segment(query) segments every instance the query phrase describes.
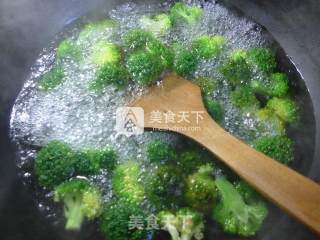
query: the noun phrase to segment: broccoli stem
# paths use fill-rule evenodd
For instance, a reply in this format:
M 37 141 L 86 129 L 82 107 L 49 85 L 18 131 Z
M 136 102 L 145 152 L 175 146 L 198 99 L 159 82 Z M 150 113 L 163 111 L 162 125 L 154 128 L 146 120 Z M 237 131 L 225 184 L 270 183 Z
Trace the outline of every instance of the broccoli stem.
M 182 221 L 181 232 L 180 240 L 191 240 L 194 234 L 193 227 L 189 225 L 193 225 L 189 222 L 193 220 L 187 220 L 189 219 Z
M 180 240 L 179 233 L 175 226 L 174 227 L 171 223 L 167 223 L 164 225 L 164 229 L 166 229 L 169 233 L 172 239 L 173 240 Z
M 183 235 L 182 237 L 181 235 L 181 240 L 190 240 L 191 239 L 189 235 Z
M 235 209 L 239 212 L 241 212 L 241 214 L 236 214 L 242 217 L 243 216 L 244 216 L 242 220 L 242 221 L 246 221 L 248 218 L 245 210 L 245 204 L 241 196 L 236 190 L 231 183 L 222 178 L 223 179 L 220 179 L 216 180 L 216 185 L 219 190 L 220 190 L 220 194 L 222 195 L 222 199 L 231 207 L 229 208 L 233 210 Z
M 189 233 L 182 233 L 181 238 L 179 239 L 184 240 L 189 240 L 193 239 L 194 236 L 194 239 L 200 240 L 203 239 L 203 234 L 200 232 L 203 230 L 199 230 L 199 232 L 197 227 L 195 230 Z M 198 232 L 199 234 L 196 233 Z
M 183 233 L 185 234 L 182 234 L 180 239 L 183 240 L 191 240 L 192 236 L 192 234 L 187 233 Z
M 65 216 L 67 220 L 65 228 L 68 230 L 79 230 L 81 227 L 84 217 L 81 207 L 81 201 L 77 200 L 70 196 L 69 198 L 65 200 Z

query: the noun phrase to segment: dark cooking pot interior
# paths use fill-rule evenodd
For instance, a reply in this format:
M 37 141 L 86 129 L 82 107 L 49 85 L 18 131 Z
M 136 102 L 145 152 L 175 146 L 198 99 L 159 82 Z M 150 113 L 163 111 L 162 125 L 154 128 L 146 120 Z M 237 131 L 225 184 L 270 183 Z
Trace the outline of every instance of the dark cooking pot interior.
M 47 46 L 57 33 L 83 15 L 92 16 L 98 18 L 105 12 L 99 9 L 109 9 L 123 1 L 93 0 L 89 1 L 81 0 L 77 1 L 61 0 L 31 0 L 27 1 L 19 0 L 14 1 L 8 0 L 2 0 L 0 4 L 0 52 L 1 56 L 0 63 L 0 134 L 0 225 L 1 239 L 7 240 L 30 239 L 34 240 L 41 239 L 103 239 L 94 229 L 96 227 L 89 224 L 79 233 L 67 233 L 60 226 L 56 226 L 42 215 L 33 198 L 34 193 L 30 187 L 24 186 L 18 177 L 19 173 L 15 166 L 15 149 L 11 144 L 8 136 L 10 111 L 14 100 L 29 72 L 30 67 L 43 47 Z M 293 63 L 289 61 L 286 55 L 286 45 L 280 43 L 283 48 L 278 47 L 278 57 L 281 63 L 282 71 L 287 72 L 295 83 L 293 87 L 296 98 L 303 106 L 302 128 L 297 131 L 290 132 L 291 136 L 297 140 L 297 152 L 296 156 L 298 160 L 294 168 L 306 175 L 317 173 L 315 169 L 320 159 L 313 155 L 320 149 L 316 143 L 319 118 L 316 98 L 320 96 L 320 87 L 306 77 L 311 75 L 310 71 L 305 73 L 301 71 L 306 82 L 302 81 L 301 75 L 297 72 Z M 277 30 L 274 35 L 277 40 L 277 33 L 287 42 L 290 47 L 300 43 L 299 39 L 284 38 L 287 29 L 282 29 L 292 14 L 297 13 L 292 11 L 283 4 L 275 1 L 261 1 L 255 5 L 255 1 L 245 0 L 239 2 L 228 0 L 228 5 L 235 3 L 244 13 L 249 12 L 248 16 L 254 16 L 252 12 L 258 14 L 257 18 L 269 29 L 268 22 L 272 28 Z M 273 210 L 259 236 L 252 239 L 270 239 L 274 240 L 299 239 L 317 239 L 314 235 L 272 205 Z M 296 7 L 303 5 L 304 9 L 317 8 L 320 12 L 320 6 L 312 5 L 312 1 L 305 1 Z M 213 234 L 214 238 L 221 240 L 226 239 L 240 239 L 235 237 L 217 236 L 216 229 L 212 228 L 209 234 Z M 302 54 L 310 64 L 315 64 L 311 55 L 307 55 L 305 50 Z M 299 37 L 311 38 L 315 41 L 317 36 L 307 34 Z M 297 17 L 297 21 L 310 20 L 310 17 L 305 18 L 303 16 Z M 268 5 L 273 14 L 268 17 Z M 275 16 L 286 16 L 278 19 L 274 21 Z M 315 72 L 316 76 L 320 79 L 320 72 Z M 310 97 L 307 88 L 312 88 Z M 300 14 L 309 14 L 305 10 Z M 311 19 L 320 22 L 320 18 L 316 19 Z M 314 51 L 319 51 L 319 47 Z

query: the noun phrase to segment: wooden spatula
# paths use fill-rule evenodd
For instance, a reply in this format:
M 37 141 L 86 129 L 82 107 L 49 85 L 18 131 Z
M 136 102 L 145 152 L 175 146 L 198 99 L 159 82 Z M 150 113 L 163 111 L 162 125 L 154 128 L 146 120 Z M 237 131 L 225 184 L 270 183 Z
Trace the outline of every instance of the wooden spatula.
M 173 131 L 189 137 L 202 145 L 209 150 L 251 185 L 264 196 L 319 234 L 320 234 L 320 188 L 316 183 L 274 160 L 255 150 L 241 141 L 229 134 L 216 123 L 207 112 L 203 104 L 201 94 L 199 87 L 184 79 L 175 75 L 169 75 L 163 80 L 163 84 L 153 87 L 143 96 L 131 105 L 135 107 L 140 107 L 144 109 L 145 124 L 144 127 L 148 129 Z

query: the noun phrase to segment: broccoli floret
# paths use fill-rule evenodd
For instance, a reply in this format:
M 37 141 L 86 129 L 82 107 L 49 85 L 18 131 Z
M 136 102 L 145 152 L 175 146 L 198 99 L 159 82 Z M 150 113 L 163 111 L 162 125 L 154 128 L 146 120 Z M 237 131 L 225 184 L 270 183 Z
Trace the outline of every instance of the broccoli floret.
M 132 51 L 143 50 L 146 48 L 147 44 L 156 40 L 152 33 L 146 31 L 140 30 L 134 30 L 132 31 L 131 31 L 124 36 L 124 45 L 127 50 Z
M 112 64 L 106 64 L 97 72 L 97 76 L 95 80 L 90 83 L 89 88 L 91 90 L 95 92 L 102 92 L 107 86 L 112 85 L 113 85 L 119 89 L 122 89 L 126 87 L 129 83 L 129 74 L 127 70 L 124 66 Z
M 181 46 L 176 44 L 174 47 L 175 52 L 174 65 L 174 71 L 179 75 L 184 76 L 182 77 L 187 77 L 194 73 L 198 65 L 199 61 L 194 52 L 187 49 Z
M 266 135 L 285 135 L 286 133 L 286 128 L 285 124 L 272 110 L 265 108 L 256 112 L 256 116 L 258 121 L 258 128 L 260 133 L 265 136 Z
M 179 210 L 175 215 L 169 211 L 163 211 L 158 214 L 158 218 L 162 229 L 168 231 L 170 235 L 172 240 L 189 240 L 193 239 L 200 240 L 204 238 L 203 229 L 204 231 L 204 221 L 202 215 L 188 208 L 184 208 Z
M 169 32 L 172 26 L 171 20 L 169 16 L 166 14 L 161 14 L 151 17 L 145 16 L 140 19 L 140 24 L 141 28 L 145 30 L 161 36 Z
M 82 54 L 81 49 L 77 46 L 75 42 L 72 41 L 67 39 L 67 40 L 62 41 L 59 45 L 57 49 L 57 58 L 60 59 L 72 59 L 76 61 L 79 61 L 81 58 Z
M 144 51 L 139 51 L 141 52 L 134 53 L 130 56 L 127 62 L 127 66 L 128 70 L 132 77 L 133 81 L 137 82 L 137 83 L 145 86 L 150 85 L 158 80 L 165 69 L 162 61 L 159 57 L 152 53 Z
M 129 161 L 118 165 L 114 171 L 112 182 L 112 186 L 115 193 L 118 197 L 127 199 L 129 201 L 138 204 L 142 202 L 145 196 L 144 188 L 140 181 L 141 176 L 140 175 L 141 170 L 139 164 L 133 161 Z
M 242 110 L 255 109 L 259 108 L 260 104 L 260 102 L 259 102 L 251 88 L 244 86 L 243 86 L 236 88 L 231 94 L 231 101 L 233 104 L 233 105 Z
M 163 67 L 168 69 L 172 69 L 174 60 L 174 55 L 173 50 L 169 47 L 165 45 L 161 42 L 157 40 L 153 40 L 155 41 L 150 41 L 146 46 L 146 50 L 152 54 L 156 56 L 161 60 Z
M 262 82 L 258 80 L 254 80 L 251 82 L 251 86 L 254 90 L 254 91 L 263 95 L 280 97 L 284 96 L 288 93 L 289 87 L 288 82 L 289 84 L 289 80 L 286 74 L 280 73 L 275 73 L 270 76 L 270 80 L 265 83 L 262 83 Z
M 204 220 L 202 215 L 188 208 L 184 208 L 180 210 L 179 210 L 176 215 L 178 217 L 179 221 L 181 224 L 180 232 L 181 240 L 185 240 L 195 238 L 193 239 L 200 240 L 204 238 L 203 230 L 204 232 Z
M 253 236 L 260 228 L 262 224 L 268 213 L 268 211 L 265 205 L 262 201 L 258 201 L 247 203 L 241 195 L 231 183 L 223 178 L 221 178 L 214 181 L 221 196 L 221 200 L 218 204 L 214 210 L 213 218 L 221 225 L 225 232 L 231 234 L 236 234 L 245 237 Z
M 148 232 L 144 229 L 136 229 L 138 228 L 131 229 L 130 224 L 130 218 L 134 216 L 142 218 L 142 222 L 146 219 L 146 215 L 140 206 L 133 203 L 124 199 L 115 199 L 104 208 L 102 215 L 100 219 L 100 229 L 107 239 L 114 240 L 140 240 L 147 239 Z M 141 223 L 145 224 L 144 222 Z
M 39 83 L 39 87 L 41 91 L 47 92 L 55 88 L 59 85 L 63 83 L 64 81 L 65 74 L 63 69 L 61 68 L 55 68 L 53 69 L 42 76 Z
M 73 174 L 75 170 L 76 154 L 67 144 L 56 141 L 52 141 L 40 150 L 35 161 L 35 173 L 41 186 L 49 188 L 52 188 L 65 181 L 70 178 Z
M 276 115 L 285 122 L 290 123 L 295 123 L 298 121 L 299 117 L 299 108 L 296 103 L 296 102 L 290 99 L 286 98 L 285 97 L 284 99 L 275 97 L 270 100 L 269 100 L 266 107 L 274 111 Z
M 218 122 L 219 123 L 223 121 L 224 117 L 224 109 L 222 105 L 218 102 L 207 97 L 205 98 L 204 99 L 204 104 L 208 112 L 214 120 Z
M 248 63 L 247 62 L 247 55 L 245 51 L 241 50 L 239 50 L 231 55 L 231 56 L 223 65 L 220 70 L 223 76 L 229 81 L 231 85 L 236 86 L 249 82 L 251 78 L 252 72 L 250 67 Z
M 253 145 L 255 149 L 280 162 L 286 165 L 290 164 L 294 159 L 294 143 L 292 140 L 285 136 L 276 136 L 272 137 L 263 137 L 254 141 Z
M 183 172 L 183 173 L 188 175 L 193 173 L 202 165 L 206 164 L 207 159 L 203 158 L 203 157 L 199 151 L 193 150 L 187 150 L 189 151 L 185 151 L 180 154 L 179 154 L 176 164 L 180 167 Z
M 235 184 L 235 187 L 238 192 L 243 198 L 245 202 L 250 204 L 256 202 L 257 200 L 261 200 L 261 196 L 247 183 L 243 181 L 240 181 Z
M 156 141 L 151 143 L 147 146 L 147 156 L 150 162 L 159 163 L 166 163 L 170 161 L 174 161 L 177 157 L 177 155 L 175 149 L 169 144 L 160 141 Z
M 64 214 L 66 219 L 66 223 L 65 228 L 68 230 L 79 230 L 82 224 L 85 219 L 92 220 L 96 218 L 101 214 L 102 210 L 102 194 L 96 187 L 92 186 L 85 180 L 76 179 L 64 183 L 60 185 L 55 189 L 54 196 L 54 200 L 57 202 L 63 202 L 64 206 Z
M 169 208 L 170 209 L 175 209 L 182 201 L 182 193 L 184 189 L 184 178 L 182 173 L 176 166 L 167 164 L 165 165 L 159 164 L 155 164 L 147 174 L 145 181 L 145 188 L 146 196 L 157 210 L 161 210 Z
M 212 179 L 213 170 L 212 166 L 209 164 L 200 167 L 198 171 L 188 177 L 187 182 L 187 189 L 185 193 L 185 198 L 187 203 L 193 208 L 201 212 L 208 213 L 214 206 L 216 195 L 215 184 L 213 178 Z
M 113 32 L 114 28 L 118 25 L 115 21 L 111 20 L 102 20 L 104 21 L 100 21 L 92 23 L 87 24 L 80 33 L 78 39 L 78 40 L 82 45 L 82 43 L 89 44 L 94 42 L 101 41 L 102 39 L 106 40 L 110 37 Z
M 195 80 L 195 83 L 199 86 L 201 90 L 203 95 L 208 95 L 212 93 L 216 90 L 218 83 L 216 80 L 207 78 L 199 78 Z
M 104 148 L 106 149 L 91 149 L 80 152 L 77 156 L 76 173 L 79 175 L 83 175 L 85 176 L 98 174 L 101 169 L 106 169 L 109 171 L 113 171 L 117 163 L 118 157 L 116 153 L 113 149 L 109 148 Z
M 149 32 L 147 32 L 139 30 L 135 30 L 130 32 L 126 35 L 124 39 L 125 45 L 128 50 L 132 52 L 136 51 L 141 52 L 146 52 L 150 54 L 149 56 L 154 55 L 154 58 L 160 59 L 163 68 L 172 68 L 174 55 L 173 52 L 170 47 L 167 46 L 157 39 Z
M 254 64 L 262 71 L 267 74 L 270 74 L 276 69 L 277 65 L 275 55 L 270 49 L 264 48 L 253 48 L 255 49 L 251 49 L 248 53 L 248 57 L 250 61 Z
M 186 23 L 190 25 L 194 25 L 200 21 L 203 15 L 203 11 L 201 8 L 197 7 L 192 7 L 185 5 L 187 4 L 182 3 L 178 2 L 180 3 L 177 3 L 171 8 L 170 13 L 170 17 L 173 24 L 175 24 Z
M 91 58 L 93 63 L 99 66 L 102 66 L 106 64 L 117 64 L 121 61 L 122 55 L 120 47 L 112 43 L 111 43 L 104 41 L 100 41 L 93 45 L 93 46 L 91 50 Z
M 272 97 L 273 96 L 281 97 L 284 96 L 288 93 L 289 87 L 289 79 L 287 75 L 283 73 L 275 73 L 270 76 L 270 81 L 272 85 L 273 83 L 273 88 L 271 88 Z
M 248 55 L 247 51 L 240 49 L 242 50 L 238 50 L 232 53 L 234 54 L 231 55 L 231 59 L 235 61 L 241 60 L 244 59 L 246 60 L 248 56 Z
M 196 53 L 199 58 L 208 59 L 216 57 L 220 54 L 225 44 L 225 38 L 221 36 L 216 36 L 212 37 L 206 36 L 202 36 L 193 41 L 192 45 L 193 49 Z

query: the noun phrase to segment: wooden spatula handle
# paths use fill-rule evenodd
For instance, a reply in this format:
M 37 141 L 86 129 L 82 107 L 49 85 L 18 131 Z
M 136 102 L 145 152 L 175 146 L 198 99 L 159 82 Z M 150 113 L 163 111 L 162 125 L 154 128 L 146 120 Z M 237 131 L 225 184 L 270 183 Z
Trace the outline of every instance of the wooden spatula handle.
M 245 180 L 258 190 L 263 195 L 285 210 L 290 214 L 304 223 L 320 235 L 320 187 L 314 182 L 259 152 L 237 139 L 218 126 L 207 113 L 207 115 L 201 125 L 202 129 L 197 132 L 187 132 L 186 135 L 198 142 L 209 150 L 228 165 L 232 169 Z
M 152 87 L 146 95 L 134 102 L 132 106 L 140 107 L 144 109 L 145 120 L 151 119 L 152 112 L 156 110 L 160 113 L 165 114 L 170 111 L 176 113 L 183 110 L 204 112 L 205 113 L 201 122 L 196 121 L 167 123 L 150 121 L 146 121 L 144 127 L 150 129 L 171 130 L 187 136 L 193 139 L 208 149 L 222 161 L 267 198 L 312 229 L 320 236 L 320 188 L 316 183 L 272 159 L 257 151 L 229 134 L 216 123 L 212 119 L 203 105 L 201 93 L 199 87 L 184 79 L 178 76 L 172 74 L 165 77 L 162 85 Z M 200 131 L 187 131 L 183 130 L 195 126 L 200 127 Z

